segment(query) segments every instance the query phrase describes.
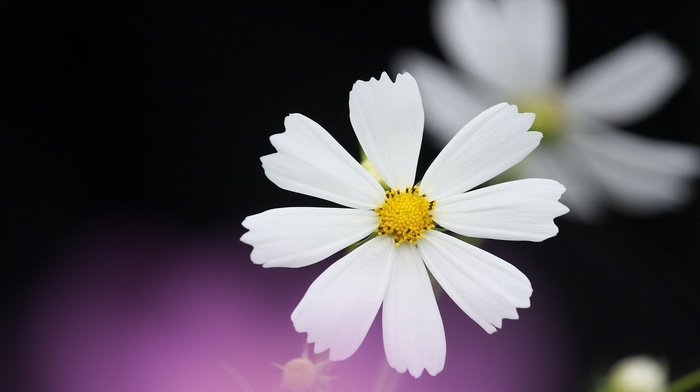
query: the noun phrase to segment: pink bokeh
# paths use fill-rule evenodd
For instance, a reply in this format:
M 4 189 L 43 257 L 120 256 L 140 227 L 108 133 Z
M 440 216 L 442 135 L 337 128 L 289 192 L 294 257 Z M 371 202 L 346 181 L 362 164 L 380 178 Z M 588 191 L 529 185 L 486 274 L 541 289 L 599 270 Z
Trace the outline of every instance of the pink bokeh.
M 330 262 L 301 269 L 266 269 L 252 264 L 249 259 L 250 247 L 239 242 L 240 230 L 210 234 L 175 233 L 165 227 L 132 220 L 119 219 L 94 225 L 71 240 L 56 265 L 26 310 L 25 361 L 37 389 L 58 392 L 152 392 L 156 391 L 259 392 L 280 391 L 281 370 L 272 363 L 283 364 L 301 354 L 305 336 L 294 331 L 289 316 L 311 282 Z M 445 297 L 439 300 L 447 335 L 447 358 L 445 370 L 434 378 L 425 373 L 418 379 L 386 368 L 378 319 L 358 352 L 349 359 L 333 364 L 328 373 L 335 377 L 329 384 L 332 391 L 432 391 L 567 391 L 573 365 L 566 333 L 557 318 L 558 304 L 545 298 L 557 296 L 536 285 L 532 308 L 520 311 L 520 321 L 505 321 L 503 330 L 489 336 Z

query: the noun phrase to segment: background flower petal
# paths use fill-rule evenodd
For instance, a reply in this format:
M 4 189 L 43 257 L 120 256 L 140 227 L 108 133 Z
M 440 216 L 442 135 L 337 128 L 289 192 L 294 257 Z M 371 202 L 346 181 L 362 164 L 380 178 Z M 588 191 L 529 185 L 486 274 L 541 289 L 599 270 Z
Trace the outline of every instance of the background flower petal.
M 405 51 L 394 58 L 394 68 L 403 72 L 408 71 L 417 80 L 425 112 L 426 127 L 430 132 L 426 135 L 436 138 L 440 145 L 445 145 L 462 127 L 486 108 L 502 100 L 493 96 L 492 89 L 487 89 L 456 72 L 432 57 L 416 51 Z
M 443 369 L 446 355 L 446 345 L 444 329 L 435 297 L 426 268 L 416 247 L 408 245 L 396 247 L 391 277 L 382 308 L 382 322 L 384 346 L 389 364 L 399 372 L 409 371 L 412 376 L 419 377 L 425 368 L 430 375 L 435 375 Z
M 392 239 L 388 237 L 376 237 L 356 249 L 333 264 L 313 282 L 291 316 L 295 329 L 299 332 L 308 332 L 308 343 L 315 343 L 314 351 L 318 353 L 329 349 L 329 360 L 341 360 L 347 358 L 355 352 L 363 340 L 384 298 L 391 273 L 393 254 L 395 250 Z
M 457 195 L 439 202 L 434 212 L 434 221 L 446 229 L 470 237 L 509 240 L 541 241 L 557 234 L 559 230 L 552 219 L 568 212 L 568 208 L 558 201 L 565 189 L 559 182 L 547 179 L 524 179 L 494 185 Z
M 621 124 L 639 120 L 659 108 L 687 77 L 688 71 L 684 59 L 668 42 L 653 34 L 649 34 L 636 39 L 572 74 L 568 82 L 567 102 L 571 111 L 582 112 L 606 121 Z
M 421 190 L 428 193 L 429 199 L 437 199 L 439 204 L 441 198 L 455 195 L 466 191 L 494 177 L 519 162 L 539 144 L 542 134 L 538 132 L 527 132 L 534 120 L 534 113 L 518 113 L 517 106 L 501 103 L 486 110 L 465 125 L 453 139 L 447 144 L 427 170 L 421 183 Z
M 585 153 L 587 168 L 592 171 L 606 195 L 620 208 L 629 212 L 644 213 L 658 212 L 678 206 L 690 198 L 693 186 L 691 179 L 696 178 L 700 171 L 700 149 L 692 145 L 675 142 L 654 140 L 623 132 L 594 119 L 582 116 L 577 121 L 578 126 L 583 128 L 581 132 L 572 132 L 571 138 L 576 147 Z
M 569 135 L 562 135 L 562 139 L 556 142 L 556 145 L 541 145 L 536 152 L 528 156 L 517 166 L 522 166 L 522 177 L 529 178 L 544 178 L 553 179 L 566 185 L 566 192 L 562 195 L 561 202 L 571 210 L 563 218 L 573 218 L 585 221 L 593 221 L 602 217 L 603 211 L 601 201 L 606 197 L 593 173 L 587 169 L 585 153 L 580 152 L 571 142 L 567 141 Z
M 437 2 L 433 13 L 435 33 L 447 57 L 454 63 L 459 65 L 465 70 L 486 81 L 507 91 L 524 91 L 539 90 L 552 82 L 561 75 L 565 57 L 564 48 L 565 27 L 564 8 L 561 2 L 548 0 L 507 0 L 503 1 L 481 0 L 446 0 Z
M 426 233 L 417 246 L 426 265 L 436 280 L 459 307 L 486 331 L 491 334 L 501 327 L 503 318 L 518 319 L 516 308 L 526 308 L 530 306 L 531 284 L 525 275 L 512 265 L 490 253 L 446 234 L 433 230 Z
M 343 208 L 294 207 L 274 209 L 247 217 L 241 225 L 250 230 L 241 237 L 241 241 L 253 246 L 250 260 L 265 267 L 302 267 L 322 260 L 368 236 L 377 227 L 377 216 L 373 211 Z
M 326 131 L 314 121 L 300 114 L 291 114 L 285 118 L 285 132 L 271 136 L 270 140 L 278 152 L 261 158 L 266 175 L 274 183 L 281 188 L 291 191 L 328 200 L 343 205 L 356 208 L 373 209 L 384 200 L 384 191 L 377 181 Z
M 392 188 L 401 188 L 414 185 L 417 163 L 423 134 L 424 114 L 419 90 L 415 80 L 408 74 L 398 74 L 394 83 L 384 71 L 378 80 L 373 78 L 369 81 L 359 81 L 355 83 L 351 92 L 349 102 L 351 122 L 363 150 L 382 178 Z

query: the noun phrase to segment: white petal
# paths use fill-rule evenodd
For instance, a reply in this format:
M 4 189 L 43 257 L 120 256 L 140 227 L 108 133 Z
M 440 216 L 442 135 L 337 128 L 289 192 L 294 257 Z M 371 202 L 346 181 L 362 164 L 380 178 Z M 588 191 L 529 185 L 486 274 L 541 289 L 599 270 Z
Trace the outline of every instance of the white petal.
M 395 247 L 391 238 L 384 236 L 373 238 L 333 264 L 314 281 L 290 317 L 297 332 L 308 332 L 308 343 L 315 343 L 314 349 L 316 353 L 329 349 L 329 360 L 343 360 L 355 352 L 363 340 L 384 298 L 389 281 L 392 265 L 390 261 L 394 258 Z
M 405 52 L 395 58 L 394 62 L 399 70 L 410 72 L 417 82 L 420 90 L 426 118 L 426 132 L 437 140 L 442 147 L 467 123 L 487 108 L 500 101 L 500 99 L 488 96 L 493 92 L 489 89 L 482 89 L 478 84 L 470 82 L 442 64 L 432 57 L 416 52 Z
M 443 227 L 459 234 L 471 237 L 510 240 L 542 241 L 557 234 L 559 230 L 552 219 L 567 212 L 568 208 L 557 202 L 565 189 L 559 182 L 547 179 L 523 179 L 494 185 L 472 191 L 439 201 L 434 212 L 434 221 Z
M 516 308 L 526 308 L 530 306 L 529 299 L 532 293 L 531 284 L 525 275 L 509 263 L 481 249 L 443 233 L 433 230 L 426 233 L 418 244 L 418 248 L 425 263 L 436 280 L 459 307 L 486 331 L 491 334 L 501 327 L 503 318 L 518 319 Z
M 542 134 L 538 132 L 527 132 L 531 126 L 535 116 L 531 113 L 519 113 L 516 106 L 503 103 L 487 109 L 463 127 L 441 152 L 427 170 L 421 183 L 421 191 L 426 192 L 430 198 L 438 200 L 464 192 L 494 177 L 519 162 L 539 144 Z
M 577 219 L 592 222 L 603 216 L 602 201 L 606 198 L 598 181 L 587 167 L 585 154 L 572 143 L 565 134 L 554 143 L 542 145 L 526 158 L 520 165 L 523 165 L 523 177 L 533 177 L 554 179 L 561 183 L 566 185 L 566 190 L 561 199 L 562 203 L 569 207 L 571 211 L 564 217 Z
M 396 83 L 392 82 L 386 73 L 382 73 L 380 80 L 372 78 L 369 82 L 361 81 L 356 82 L 351 92 L 349 101 L 351 122 L 360 143 L 369 160 L 389 186 L 396 189 L 414 185 L 418 158 L 422 139 L 424 116 L 420 94 L 415 80 L 408 74 L 399 74 L 396 78 Z
M 584 113 L 608 121 L 619 124 L 640 120 L 644 116 L 649 114 L 661 106 L 686 78 L 688 73 L 685 62 L 679 53 L 664 40 L 654 35 L 647 35 L 636 39 L 573 74 L 569 80 L 567 98 L 570 110 Z
M 546 0 L 506 0 L 502 1 L 482 0 L 446 0 L 436 2 L 433 24 L 438 41 L 449 59 L 484 80 L 507 91 L 524 91 L 541 90 L 552 83 L 562 72 L 565 55 L 564 50 L 564 8 L 562 2 Z
M 688 200 L 692 192 L 692 184 L 690 180 L 697 177 L 700 172 L 700 150 L 695 146 L 674 142 L 652 140 L 617 130 L 593 119 L 581 117 L 576 123 L 582 128 L 581 132 L 572 132 L 572 138 L 579 149 L 586 154 L 587 169 L 591 170 L 602 188 L 617 206 L 623 209 L 639 213 L 649 213 L 663 211 L 677 206 Z
M 389 365 L 401 373 L 407 370 L 415 377 L 419 377 L 425 368 L 430 375 L 435 375 L 443 369 L 446 355 L 446 345 L 443 325 L 427 271 L 415 246 L 401 245 L 396 250 L 391 277 L 382 309 L 382 320 L 385 351 Z
M 250 231 L 241 236 L 241 241 L 254 247 L 250 259 L 256 264 L 261 264 L 265 267 L 302 267 L 322 260 L 366 237 L 377 227 L 377 216 L 373 211 L 342 208 L 316 208 L 299 207 L 274 209 L 247 217 L 241 224 Z
M 278 152 L 261 158 L 266 176 L 279 187 L 291 191 L 317 197 L 350 207 L 372 209 L 384 200 L 384 191 L 379 183 L 344 149 L 319 125 L 310 119 L 300 114 L 292 114 L 285 118 L 285 132 L 271 136 L 270 140 Z

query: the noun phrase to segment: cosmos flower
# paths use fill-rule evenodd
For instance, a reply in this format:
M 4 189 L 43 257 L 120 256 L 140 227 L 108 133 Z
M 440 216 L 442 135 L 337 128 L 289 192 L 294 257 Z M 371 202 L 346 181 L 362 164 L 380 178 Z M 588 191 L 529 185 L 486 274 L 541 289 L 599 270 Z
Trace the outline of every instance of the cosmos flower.
M 325 360 L 312 360 L 308 354 L 308 347 L 304 345 L 301 355 L 288 361 L 283 365 L 274 364 L 282 370 L 282 380 L 280 388 L 295 391 L 323 392 L 331 390 L 329 384 L 335 377 L 327 374 L 332 362 Z
M 522 160 L 539 144 L 542 134 L 528 131 L 535 115 L 518 112 L 517 107 L 503 103 L 493 106 L 466 124 L 430 165 L 420 183 L 414 182 L 424 122 L 420 92 L 414 79 L 409 74 L 400 74 L 393 83 L 385 72 L 379 80 L 355 82 L 349 100 L 351 122 L 364 152 L 389 189 L 385 188 L 318 124 L 300 114 L 292 114 L 285 119 L 285 132 L 270 137 L 277 152 L 261 158 L 266 176 L 281 188 L 334 202 L 345 207 L 310 208 L 306 207 L 272 209 L 246 218 L 242 225 L 249 230 L 240 240 L 253 246 L 251 260 L 266 267 L 301 267 L 316 263 L 361 240 L 362 244 L 326 269 L 309 288 L 291 316 L 296 330 L 307 333 L 316 353 L 328 350 L 329 360 L 341 360 L 350 357 L 361 344 L 381 305 L 385 353 L 391 367 L 418 377 L 424 369 L 433 376 L 443 369 L 446 349 L 444 329 L 427 270 L 461 309 L 490 334 L 500 327 L 504 318 L 518 319 L 516 308 L 528 307 L 532 289 L 528 278 L 513 266 L 491 254 L 449 235 L 446 231 L 477 238 L 541 241 L 558 233 L 553 219 L 569 210 L 558 201 L 565 187 L 549 179 L 527 179 L 471 190 Z
M 563 199 L 578 219 L 592 219 L 600 216 L 605 204 L 633 213 L 650 213 L 668 210 L 686 201 L 692 192 L 688 180 L 699 174 L 700 154 L 696 147 L 674 142 L 657 141 L 623 132 L 616 127 L 640 120 L 660 107 L 685 79 L 687 72 L 683 59 L 666 41 L 652 34 L 642 36 L 570 76 L 567 81 L 562 80 L 565 56 L 564 37 L 565 11 L 561 2 L 554 0 L 440 0 L 435 3 L 433 24 L 437 40 L 447 58 L 456 68 L 451 68 L 429 56 L 411 50 L 396 57 L 396 68 L 411 72 L 418 81 L 424 102 L 428 129 L 437 141 L 444 144 L 457 132 L 465 121 L 496 102 L 515 102 L 522 110 L 536 112 L 537 118 L 532 128 L 544 134 L 542 146 L 508 174 L 517 177 L 539 177 L 556 179 L 568 187 Z

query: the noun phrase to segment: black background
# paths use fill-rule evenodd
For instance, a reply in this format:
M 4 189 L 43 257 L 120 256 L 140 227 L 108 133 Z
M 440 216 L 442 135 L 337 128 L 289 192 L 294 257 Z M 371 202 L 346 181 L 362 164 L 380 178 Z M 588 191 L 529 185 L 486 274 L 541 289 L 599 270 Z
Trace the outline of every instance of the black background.
M 21 390 L 23 374 L 15 338 L 24 302 L 44 273 L 54 267 L 51 256 L 68 234 L 97 218 L 118 214 L 152 217 L 192 231 L 237 227 L 245 216 L 273 207 L 317 203 L 307 198 L 279 190 L 264 177 L 258 157 L 273 151 L 267 137 L 282 130 L 285 115 L 298 111 L 320 123 L 352 152 L 355 144 L 347 113 L 348 92 L 356 80 L 377 77 L 389 67 L 391 53 L 403 48 L 417 48 L 440 57 L 430 29 L 427 2 L 303 1 L 281 3 L 217 1 L 77 1 L 59 2 L 7 1 L 0 3 L 0 127 L 2 259 L 0 269 L 0 369 L 5 381 Z M 544 257 L 545 270 L 565 294 L 584 364 L 644 351 L 668 357 L 674 376 L 700 366 L 700 344 L 697 338 L 700 316 L 700 249 L 697 232 L 700 205 L 696 199 L 684 209 L 661 216 L 639 219 L 614 214 L 602 224 L 582 225 L 558 219 L 561 235 L 542 244 L 524 244 L 525 250 Z M 696 72 L 699 67 L 700 7 L 696 1 L 634 1 L 594 1 L 569 3 L 568 70 L 573 70 L 644 32 L 658 31 L 688 56 Z M 634 133 L 700 144 L 698 74 L 694 74 L 667 106 L 640 124 L 627 128 Z M 422 166 L 437 152 L 425 143 Z

